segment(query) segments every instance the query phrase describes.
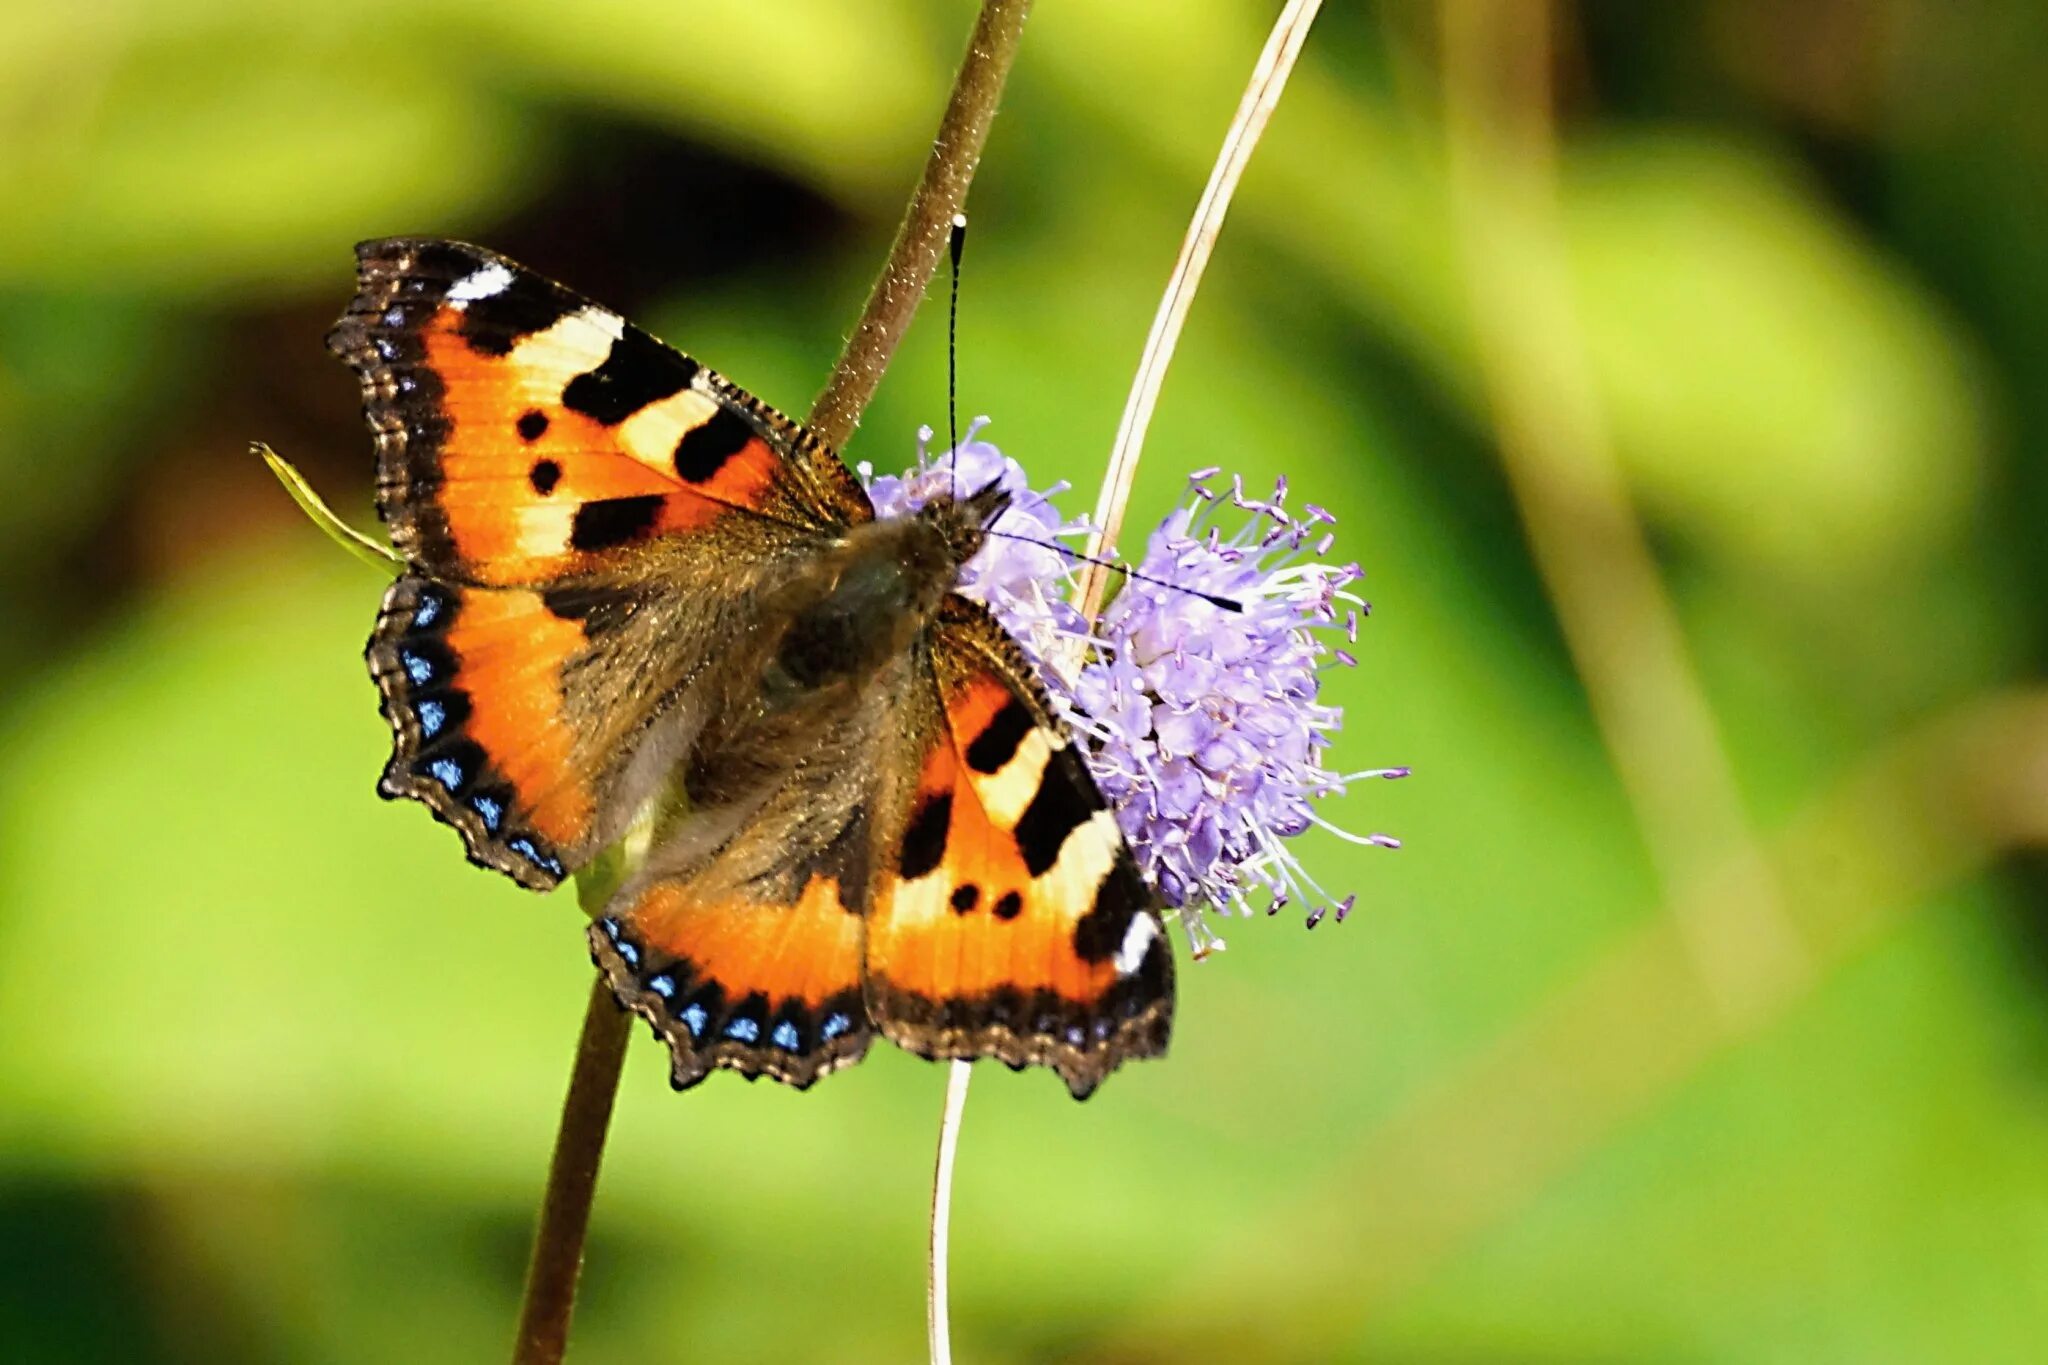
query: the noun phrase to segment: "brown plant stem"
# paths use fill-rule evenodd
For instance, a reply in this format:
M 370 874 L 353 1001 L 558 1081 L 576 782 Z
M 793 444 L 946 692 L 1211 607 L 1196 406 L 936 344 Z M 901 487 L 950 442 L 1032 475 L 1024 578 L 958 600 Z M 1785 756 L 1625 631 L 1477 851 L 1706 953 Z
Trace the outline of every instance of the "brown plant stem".
M 945 246 L 953 217 L 961 210 L 1017 50 L 1031 0 L 985 0 L 924 170 L 885 265 L 828 383 L 812 409 L 808 424 L 834 449 L 846 444 L 914 315 Z M 552 1157 L 519 1322 L 513 1365 L 557 1365 L 566 1347 L 596 1182 L 624 1058 L 630 1018 L 617 1008 L 601 974 L 593 984 Z
M 953 218 L 961 211 L 1018 47 L 1032 0 L 985 0 L 927 161 L 883 269 L 825 387 L 812 408 L 808 424 L 832 449 L 842 448 L 850 438 L 917 309 L 946 246 Z
M 593 980 L 551 1163 L 523 1299 L 514 1354 L 515 1365 L 538 1365 L 563 1359 L 590 1212 L 629 1033 L 630 1016 L 620 1009 L 601 973 Z

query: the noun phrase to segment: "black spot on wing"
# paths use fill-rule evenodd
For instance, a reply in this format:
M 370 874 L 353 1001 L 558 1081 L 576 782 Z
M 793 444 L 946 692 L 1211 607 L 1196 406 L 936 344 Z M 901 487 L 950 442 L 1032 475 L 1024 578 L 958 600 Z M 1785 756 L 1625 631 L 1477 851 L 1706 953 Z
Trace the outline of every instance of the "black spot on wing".
M 1065 752 L 1046 768 L 1039 788 L 1017 824 L 1016 835 L 1028 872 L 1035 878 L 1052 868 L 1058 860 L 1062 847 L 1071 832 L 1088 821 L 1103 804 L 1082 773 L 1070 750 Z
M 927 798 L 919 807 L 904 834 L 899 856 L 899 872 L 904 879 L 913 880 L 925 876 L 939 865 L 945 853 L 953 798 L 949 792 Z
M 541 594 L 544 606 L 557 618 L 580 621 L 587 639 L 598 636 L 623 623 L 635 610 L 636 602 L 631 593 L 617 587 L 576 585 L 543 589 Z
M 507 356 L 523 337 L 546 330 L 583 305 L 580 300 L 563 288 L 527 271 L 513 269 L 511 283 L 499 292 L 466 302 L 457 331 L 472 351 L 480 355 L 496 357 Z M 488 267 L 478 263 L 472 265 L 471 272 Z
M 701 484 L 715 476 L 727 460 L 740 451 L 755 435 L 751 426 L 736 413 L 721 407 L 710 418 L 681 437 L 674 452 L 673 462 L 678 475 L 690 483 Z
M 965 757 L 968 766 L 976 772 L 990 774 L 998 772 L 1010 762 L 1023 738 L 1036 727 L 1031 713 L 1021 701 L 1012 697 L 966 748 Z
M 608 426 L 618 424 L 649 404 L 679 392 L 688 385 L 698 368 L 695 363 L 635 328 L 628 327 L 612 345 L 605 360 L 595 369 L 577 376 L 566 385 L 563 394 L 564 406 Z
M 548 430 L 550 423 L 546 413 L 538 409 L 530 409 L 517 419 L 516 428 L 522 440 L 529 442 L 537 440 Z
M 555 460 L 543 459 L 536 462 L 531 468 L 529 474 L 530 483 L 535 492 L 544 496 L 550 494 L 558 483 L 561 475 L 561 467 Z
M 1022 911 L 1022 896 L 1015 890 L 1009 890 L 997 902 L 992 912 L 997 919 L 1004 921 L 1014 920 Z
M 955 888 L 950 897 L 950 904 L 955 911 L 962 914 L 970 913 L 978 905 L 980 897 L 979 887 L 972 884 L 964 884 Z
M 572 549 L 588 552 L 614 548 L 644 536 L 653 526 L 664 501 L 663 494 L 648 494 L 591 501 L 578 508 L 573 519 L 570 541 Z

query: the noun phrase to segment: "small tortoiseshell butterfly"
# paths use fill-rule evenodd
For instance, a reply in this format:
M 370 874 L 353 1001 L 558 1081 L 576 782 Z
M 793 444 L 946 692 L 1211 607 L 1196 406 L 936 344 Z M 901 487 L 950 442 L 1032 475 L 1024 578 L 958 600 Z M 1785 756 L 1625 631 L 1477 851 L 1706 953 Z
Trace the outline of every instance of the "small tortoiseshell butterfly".
M 811 432 L 613 313 L 492 253 L 453 241 L 389 239 L 359 246 L 359 293 L 328 341 L 359 375 L 378 457 L 377 505 L 408 568 L 387 592 L 366 656 L 396 740 L 379 792 L 419 800 L 461 834 L 472 860 L 539 891 L 552 888 L 621 836 L 641 806 L 675 782 L 687 804 L 589 931 L 593 954 L 622 1003 L 648 1020 L 671 1047 L 678 1089 L 722 1067 L 803 1087 L 863 1056 L 875 1031 L 921 1056 L 1049 1065 L 1082 1098 L 1124 1059 L 1162 1054 L 1170 1031 L 1174 969 L 1159 913 L 1116 823 L 1018 646 L 983 607 L 952 590 L 1008 496 L 992 486 L 881 521 L 846 465 Z

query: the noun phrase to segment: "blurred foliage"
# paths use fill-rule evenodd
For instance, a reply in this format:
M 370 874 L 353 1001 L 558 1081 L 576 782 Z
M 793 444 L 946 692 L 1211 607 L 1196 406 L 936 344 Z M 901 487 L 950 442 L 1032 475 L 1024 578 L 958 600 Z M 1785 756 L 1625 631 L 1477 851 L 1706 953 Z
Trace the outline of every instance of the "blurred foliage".
M 1331 6 L 1245 184 L 1161 404 L 1134 524 L 1164 511 L 1188 468 L 1216 462 L 1329 504 L 1376 597 L 1356 673 L 1335 679 L 1346 766 L 1413 763 L 1409 783 L 1363 787 L 1329 814 L 1408 839 L 1398 855 L 1314 843 L 1318 878 L 1362 897 L 1346 927 L 1250 922 L 1186 982 L 1172 1061 L 1132 1068 L 1079 1107 L 1046 1075 L 984 1074 L 967 1115 L 954 1229 L 957 1339 L 963 1360 L 2027 1361 L 2048 1324 L 2043 872 L 2000 822 L 1854 776 L 1957 706 L 2033 682 L 2044 646 L 2048 316 L 2048 14 L 2013 4 L 1603 0 L 1566 11 L 1557 61 L 1571 296 L 1603 426 L 1624 467 L 1765 847 L 1824 851 L 1781 867 L 1806 969 L 1755 1016 L 1718 1019 L 1659 936 L 1670 912 L 1502 477 L 1448 194 L 1433 15 L 1423 6 Z M 515 0 L 360 8 L 146 1 L 0 12 L 0 695 L 0 1040 L 0 1343 L 24 1360 L 490 1360 L 502 1354 L 588 972 L 575 911 L 471 870 L 445 829 L 371 794 L 386 740 L 358 660 L 379 582 L 309 529 L 246 446 L 269 439 L 348 515 L 366 522 L 370 463 L 350 380 L 320 343 L 351 288 L 350 243 L 401 230 L 480 238 L 623 308 L 787 409 L 803 411 L 856 311 L 932 130 L 970 7 L 931 0 L 608 0 L 572 8 Z M 635 1043 L 598 1201 L 578 1357 L 903 1360 L 919 1353 L 923 1218 L 942 1073 L 889 1049 L 805 1096 L 721 1078 L 674 1098 L 655 1047 Z M 1086 507 L 1160 283 L 1273 6 L 1124 0 L 1040 7 L 978 182 L 960 342 L 963 405 L 1040 478 L 1069 477 Z M 944 331 L 926 318 L 848 452 L 889 469 L 944 412 Z

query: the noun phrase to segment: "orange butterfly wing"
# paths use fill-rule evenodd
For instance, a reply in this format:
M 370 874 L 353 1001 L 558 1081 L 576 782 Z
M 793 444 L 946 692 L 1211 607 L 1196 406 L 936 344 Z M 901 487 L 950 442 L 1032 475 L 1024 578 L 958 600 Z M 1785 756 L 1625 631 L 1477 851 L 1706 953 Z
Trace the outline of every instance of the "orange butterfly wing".
M 399 551 L 412 565 L 445 578 L 491 585 L 535 585 L 613 567 L 617 551 L 665 534 L 701 531 L 737 511 L 793 525 L 840 526 L 873 518 L 864 493 L 843 463 L 796 425 L 715 373 L 600 306 L 485 249 L 448 241 L 391 239 L 359 245 L 359 292 L 328 342 L 357 372 L 378 451 L 378 506 Z
M 891 803 L 900 833 L 876 853 L 882 871 L 868 914 L 864 986 L 871 1018 L 891 1041 L 932 1059 L 995 1056 L 1013 1067 L 1047 1064 L 1082 1098 L 1125 1059 L 1163 1054 L 1170 1039 L 1173 963 L 1160 917 L 1124 838 L 1063 726 L 1054 719 L 1020 650 L 983 607 L 956 596 L 948 599 L 930 638 L 928 709 L 937 714 L 907 727 L 916 767 Z
M 742 564 L 770 565 L 873 515 L 852 473 L 807 432 L 716 374 L 597 305 L 486 250 L 454 242 L 392 238 L 359 246 L 359 292 L 328 342 L 357 371 L 378 454 L 378 507 L 411 570 L 390 591 L 366 653 L 395 742 L 379 791 L 420 800 L 462 834 L 472 860 L 545 890 L 616 835 L 654 775 L 631 771 L 632 750 L 678 689 L 638 685 L 648 677 L 675 682 L 716 650 L 717 599 L 745 592 Z
M 863 1056 L 872 1036 L 859 985 L 870 854 L 869 780 L 885 717 L 881 710 L 846 705 L 823 713 L 802 709 L 762 717 L 733 740 L 736 750 L 693 759 L 690 810 L 672 825 L 635 878 L 622 886 L 588 934 L 592 953 L 622 1003 L 646 1019 L 673 1054 L 671 1081 L 679 1089 L 695 1084 L 716 1067 L 804 1087 Z M 811 762 L 747 766 L 744 752 L 783 751 L 791 738 L 800 739 Z
M 678 1090 L 694 1085 L 716 1068 L 735 1069 L 752 1079 L 763 1074 L 800 1089 L 864 1056 L 872 1035 L 860 992 L 861 926 L 857 886 L 848 896 L 833 869 L 806 870 L 794 895 L 779 905 L 735 893 L 713 897 L 686 880 L 662 879 L 620 896 L 590 931 L 593 960 L 605 973 L 622 1005 L 643 1016 L 672 1051 L 671 1083 Z

